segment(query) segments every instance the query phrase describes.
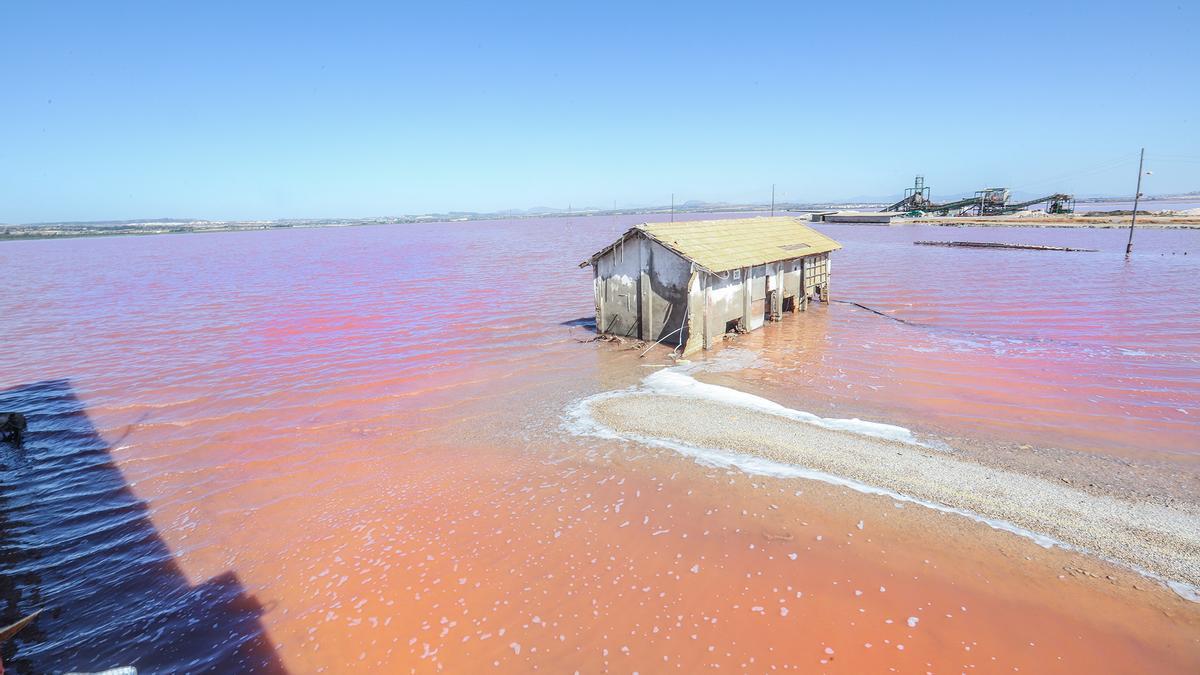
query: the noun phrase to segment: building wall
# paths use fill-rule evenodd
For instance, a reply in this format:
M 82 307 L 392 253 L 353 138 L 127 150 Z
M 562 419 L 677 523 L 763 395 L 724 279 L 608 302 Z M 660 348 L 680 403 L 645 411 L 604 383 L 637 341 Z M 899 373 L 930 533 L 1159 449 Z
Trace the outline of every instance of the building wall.
M 782 312 L 786 298 L 792 298 L 791 308 L 803 309 L 805 299 L 817 293 L 818 289 L 828 290 L 830 265 L 828 253 L 739 269 L 716 275 L 694 270 L 691 263 L 652 240 L 634 234 L 595 261 L 594 272 L 598 328 L 601 332 L 682 346 L 684 354 L 712 346 L 732 322 L 740 321 L 746 329 L 759 329 L 770 315 Z
M 718 336 L 725 333 L 728 322 L 741 319 L 744 315 L 744 301 L 745 283 L 740 273 L 736 279 L 731 271 L 724 278 L 714 275 L 708 275 L 708 285 L 707 306 L 712 334 Z
M 809 298 L 816 293 L 818 288 L 824 289 L 824 294 L 827 298 L 830 280 L 831 263 L 828 253 L 817 255 L 805 259 L 804 278 L 804 295 Z
M 640 248 L 640 239 L 627 239 L 596 260 L 594 267 L 597 327 L 598 332 L 623 336 L 637 336 L 639 329 L 639 289 L 641 269 Z
M 766 308 L 768 265 L 762 265 L 746 268 L 749 276 L 750 299 L 749 305 L 744 314 L 748 317 L 745 321 L 745 327 L 751 331 L 759 328 L 765 323 Z
M 686 331 L 685 322 L 688 297 L 688 286 L 692 270 L 691 263 L 653 240 L 642 239 L 646 260 L 645 268 L 647 273 L 645 280 L 649 285 L 649 292 L 643 296 L 650 309 L 650 315 L 648 320 L 649 332 L 642 338 L 649 340 L 663 340 L 664 344 L 675 345 L 682 344 L 687 337 L 676 332 L 682 328 Z
M 663 339 L 665 344 L 681 344 L 686 338 L 686 312 L 691 271 L 691 263 L 653 241 L 641 236 L 627 238 L 595 261 L 594 273 L 597 325 L 600 332 L 652 341 Z
M 785 297 L 797 297 L 803 295 L 802 291 L 803 273 L 803 259 L 784 261 L 784 293 Z
M 706 334 L 704 323 L 706 315 L 705 306 L 705 292 L 708 274 L 698 271 L 693 271 L 690 277 L 688 286 L 687 327 L 685 331 L 685 341 L 682 354 L 686 356 L 700 349 L 705 348 Z

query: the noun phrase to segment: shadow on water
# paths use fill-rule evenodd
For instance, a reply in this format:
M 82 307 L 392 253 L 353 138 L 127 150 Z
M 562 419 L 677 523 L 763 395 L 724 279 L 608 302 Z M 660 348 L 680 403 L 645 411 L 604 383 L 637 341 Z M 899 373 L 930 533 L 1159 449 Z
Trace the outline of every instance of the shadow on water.
M 29 428 L 22 447 L 0 444 L 0 626 L 40 608 L 47 609 L 35 623 L 2 647 L 3 662 L 11 673 L 89 671 L 131 665 L 143 672 L 285 672 L 264 633 L 260 619 L 264 611 L 231 571 L 192 587 L 151 522 L 146 504 L 133 495 L 68 380 L 51 380 L 0 390 L 0 410 L 25 412 Z
M 592 330 L 596 330 L 596 321 L 594 316 L 589 317 L 583 317 L 561 322 L 559 325 L 571 327 L 583 327 Z

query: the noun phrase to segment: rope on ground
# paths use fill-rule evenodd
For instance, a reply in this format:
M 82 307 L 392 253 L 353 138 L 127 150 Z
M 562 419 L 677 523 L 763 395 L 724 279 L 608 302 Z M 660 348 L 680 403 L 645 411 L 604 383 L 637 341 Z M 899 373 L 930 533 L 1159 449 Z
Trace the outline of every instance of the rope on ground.
M 829 301 L 839 303 L 852 305 L 872 313 L 897 322 L 914 326 L 929 326 L 927 324 L 911 321 L 897 317 L 891 315 L 881 311 L 856 302 L 844 300 L 834 300 Z
M 639 358 L 644 357 L 652 348 L 660 343 L 668 337 L 669 337 L 683 330 L 683 326 L 679 326 L 681 327 L 672 332 L 665 335 L 655 342 L 649 347 L 639 355 Z

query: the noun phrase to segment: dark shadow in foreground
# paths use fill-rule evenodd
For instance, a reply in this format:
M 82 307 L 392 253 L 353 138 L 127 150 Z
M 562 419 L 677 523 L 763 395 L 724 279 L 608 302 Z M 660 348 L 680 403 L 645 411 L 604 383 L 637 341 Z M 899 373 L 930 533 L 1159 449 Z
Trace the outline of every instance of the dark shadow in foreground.
M 68 381 L 53 379 L 0 391 L 0 410 L 24 412 L 29 427 L 22 446 L 0 445 L 0 626 L 40 608 L 47 609 L 36 622 L 2 647 L 3 662 L 10 673 L 89 671 L 132 665 L 144 672 L 285 672 L 274 650 L 268 643 L 260 619 L 264 611 L 231 571 L 192 587 L 149 518 L 147 506 L 132 493 Z

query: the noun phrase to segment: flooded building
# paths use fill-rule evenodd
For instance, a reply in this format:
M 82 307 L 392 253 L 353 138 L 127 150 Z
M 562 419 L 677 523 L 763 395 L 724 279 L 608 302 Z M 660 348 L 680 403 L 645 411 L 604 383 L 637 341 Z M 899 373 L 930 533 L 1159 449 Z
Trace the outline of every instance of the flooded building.
M 604 334 L 632 337 L 677 346 L 686 354 L 708 347 L 720 336 L 734 329 L 754 330 L 766 321 L 780 319 L 783 313 L 804 310 L 813 295 L 827 300 L 830 274 L 829 252 L 841 248 L 840 244 L 792 217 L 753 218 L 641 224 L 629 229 L 621 237 L 580 264 L 593 267 L 597 330 Z

